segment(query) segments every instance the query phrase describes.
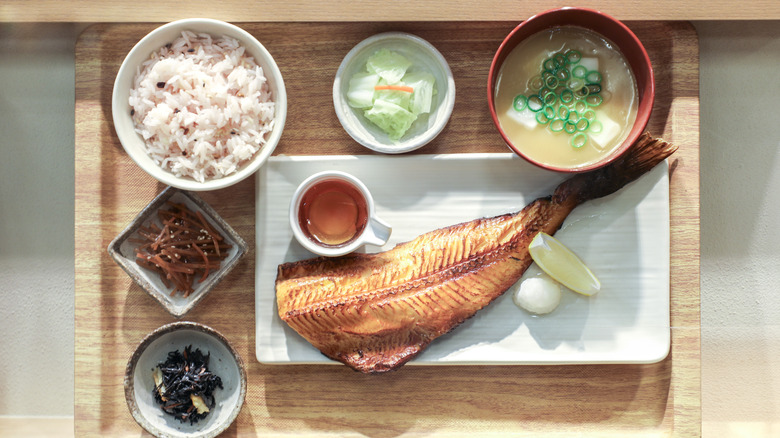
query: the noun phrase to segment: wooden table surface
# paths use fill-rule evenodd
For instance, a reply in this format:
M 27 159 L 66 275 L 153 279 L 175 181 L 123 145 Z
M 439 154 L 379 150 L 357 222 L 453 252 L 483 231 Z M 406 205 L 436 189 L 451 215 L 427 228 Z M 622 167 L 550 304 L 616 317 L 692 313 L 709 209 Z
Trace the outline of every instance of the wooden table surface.
M 691 25 L 682 22 L 629 21 L 628 25 L 646 45 L 656 72 L 657 96 L 649 131 L 681 147 L 670 160 L 671 252 L 671 352 L 665 360 L 651 365 L 487 366 L 405 367 L 396 372 L 378 376 L 360 375 L 342 366 L 264 365 L 255 361 L 254 288 L 254 178 L 229 188 L 201 194 L 250 245 L 249 253 L 235 270 L 184 319 L 204 323 L 225 334 L 243 357 L 248 371 L 248 391 L 243 410 L 225 436 L 475 436 L 698 436 L 700 432 L 699 151 L 698 39 Z M 142 431 L 128 412 L 122 387 L 125 366 L 137 343 L 151 330 L 174 320 L 107 256 L 106 246 L 163 187 L 142 171 L 125 154 L 112 128 L 110 102 L 114 77 L 123 58 L 135 42 L 156 26 L 152 24 L 100 24 L 88 27 L 76 44 L 76 153 L 75 418 L 76 436 L 138 436 Z M 331 96 L 333 75 L 346 51 L 365 37 L 388 29 L 412 32 L 432 42 L 448 60 L 455 78 L 458 96 L 452 118 L 442 134 L 418 153 L 507 152 L 488 115 L 485 94 L 487 73 L 494 51 L 517 21 L 436 22 L 238 23 L 263 42 L 276 59 L 285 78 L 289 103 L 287 126 L 276 153 L 293 155 L 348 154 L 368 153 L 344 133 L 333 111 Z

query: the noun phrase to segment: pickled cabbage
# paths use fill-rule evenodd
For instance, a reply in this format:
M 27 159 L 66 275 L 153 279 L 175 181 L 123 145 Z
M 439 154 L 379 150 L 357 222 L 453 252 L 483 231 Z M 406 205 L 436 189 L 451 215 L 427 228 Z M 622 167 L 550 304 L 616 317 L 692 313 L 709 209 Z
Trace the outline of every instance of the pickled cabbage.
M 354 108 L 364 110 L 363 115 L 386 133 L 392 140 L 397 141 L 405 134 L 420 115 L 430 113 L 433 106 L 433 98 L 436 93 L 434 76 L 425 70 L 416 70 L 411 62 L 401 54 L 382 48 L 368 58 L 365 70 L 354 74 L 350 79 L 347 95 L 348 104 Z

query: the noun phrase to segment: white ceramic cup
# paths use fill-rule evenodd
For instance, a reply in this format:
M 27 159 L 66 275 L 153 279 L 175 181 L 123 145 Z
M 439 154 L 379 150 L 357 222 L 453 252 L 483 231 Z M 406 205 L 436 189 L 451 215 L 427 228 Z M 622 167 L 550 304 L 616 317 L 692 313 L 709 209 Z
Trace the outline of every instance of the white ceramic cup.
M 367 244 L 378 246 L 384 245 L 388 240 L 392 231 L 392 227 L 376 215 L 374 201 L 367 187 L 357 178 L 345 172 L 339 171 L 323 171 L 310 176 L 301 183 L 294 193 L 290 204 L 289 215 L 290 226 L 296 239 L 304 248 L 318 255 L 333 257 L 344 255 L 350 253 Z M 309 189 L 328 180 L 339 180 L 347 183 L 357 190 L 364 199 L 366 210 L 366 224 L 358 234 L 343 244 L 337 245 L 330 245 L 324 244 L 308 236 L 301 226 L 299 215 L 304 196 Z
M 389 224 L 378 217 L 374 205 L 374 199 L 363 182 L 348 173 L 335 170 L 331 170 L 317 173 L 307 178 L 297 187 L 290 203 L 290 226 L 296 239 L 303 247 L 316 254 L 329 257 L 336 257 L 350 253 L 365 245 L 383 246 L 387 242 L 393 229 Z M 366 212 L 366 223 L 362 230 L 358 231 L 357 235 L 340 245 L 329 245 L 322 243 L 311 237 L 302 229 L 299 214 L 304 196 L 309 189 L 321 183 L 330 180 L 337 180 L 345 182 L 357 190 L 365 202 Z

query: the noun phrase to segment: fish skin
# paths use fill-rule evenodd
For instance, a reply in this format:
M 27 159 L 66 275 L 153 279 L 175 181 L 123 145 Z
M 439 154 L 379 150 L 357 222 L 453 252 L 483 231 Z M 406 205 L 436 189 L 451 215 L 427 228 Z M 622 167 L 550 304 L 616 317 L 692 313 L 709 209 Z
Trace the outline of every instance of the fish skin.
M 370 254 L 355 253 L 337 258 L 318 257 L 279 265 L 276 282 L 276 295 L 279 317 L 326 356 L 363 373 L 379 373 L 396 370 L 423 351 L 433 340 L 450 331 L 500 296 L 521 277 L 532 262 L 528 249 L 529 243 L 538 232 L 555 233 L 572 210 L 582 202 L 613 193 L 648 171 L 675 151 L 676 147 L 645 133 L 624 157 L 601 169 L 577 175 L 561 183 L 551 196 L 534 200 L 519 212 L 465 222 L 431 231 L 382 253 Z

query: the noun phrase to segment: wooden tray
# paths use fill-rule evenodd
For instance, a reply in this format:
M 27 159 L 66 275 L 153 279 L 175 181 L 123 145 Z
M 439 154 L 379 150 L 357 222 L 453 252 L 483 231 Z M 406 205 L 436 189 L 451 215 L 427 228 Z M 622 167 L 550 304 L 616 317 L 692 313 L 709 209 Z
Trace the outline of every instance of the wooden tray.
M 672 351 L 667 359 L 652 365 L 402 367 L 401 371 L 379 376 L 364 376 L 340 366 L 270 366 L 257 363 L 254 348 L 254 179 L 250 179 L 230 188 L 202 195 L 250 245 L 249 253 L 225 281 L 184 318 L 206 324 L 225 334 L 245 360 L 249 382 L 246 403 L 235 424 L 226 432 L 226 436 L 462 436 L 478 434 L 545 436 L 592 435 L 693 436 L 700 435 L 699 198 L 699 164 L 698 39 L 690 24 L 678 22 L 627 22 L 648 49 L 656 73 L 657 97 L 649 131 L 681 146 L 670 162 Z M 131 418 L 123 396 L 123 377 L 126 363 L 138 342 L 150 331 L 174 319 L 140 289 L 106 254 L 107 243 L 164 187 L 140 170 L 125 154 L 114 133 L 111 120 L 110 99 L 114 77 L 126 53 L 155 24 L 98 24 L 86 29 L 76 44 L 76 283 L 75 420 L 77 436 L 137 436 L 141 430 Z M 331 101 L 332 78 L 342 58 L 354 44 L 375 33 L 391 30 L 408 31 L 429 40 L 448 59 L 456 81 L 457 98 L 452 118 L 440 137 L 416 153 L 507 152 L 490 119 L 486 101 L 486 78 L 493 52 L 517 22 L 348 23 L 255 23 L 239 24 L 259 39 L 275 57 L 286 81 L 289 103 L 288 123 L 276 153 L 293 155 L 358 154 L 369 153 L 346 135 L 335 115 Z

